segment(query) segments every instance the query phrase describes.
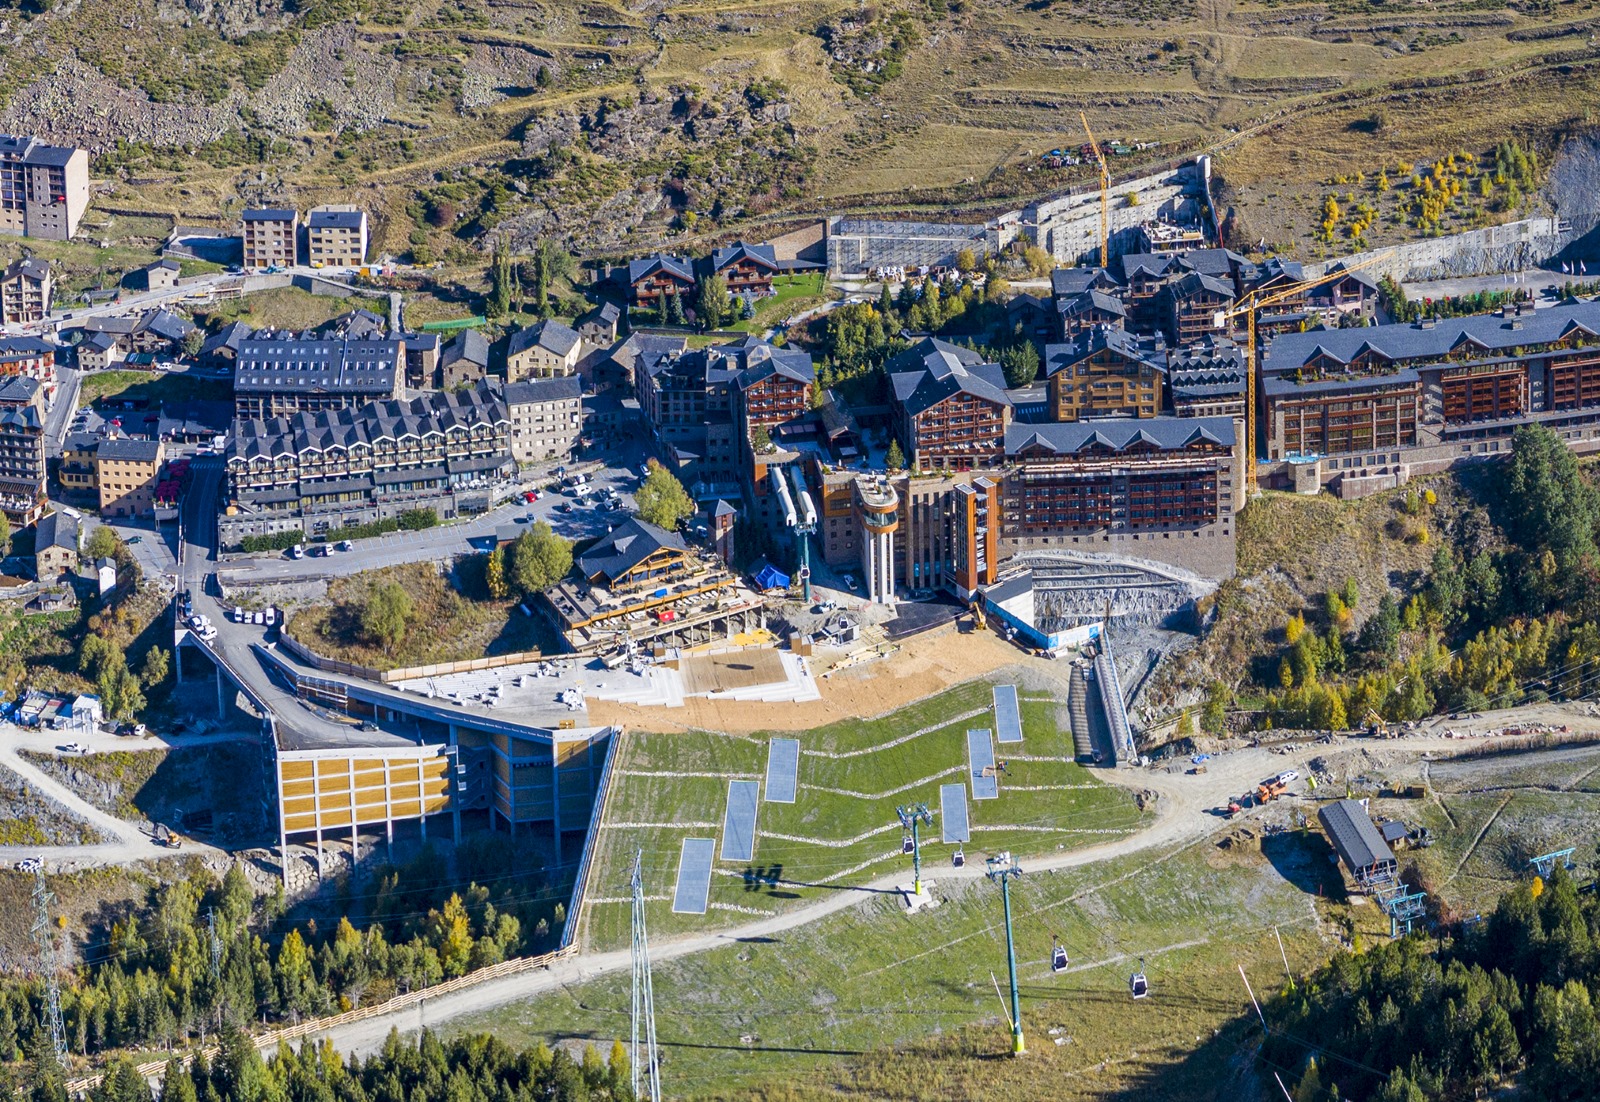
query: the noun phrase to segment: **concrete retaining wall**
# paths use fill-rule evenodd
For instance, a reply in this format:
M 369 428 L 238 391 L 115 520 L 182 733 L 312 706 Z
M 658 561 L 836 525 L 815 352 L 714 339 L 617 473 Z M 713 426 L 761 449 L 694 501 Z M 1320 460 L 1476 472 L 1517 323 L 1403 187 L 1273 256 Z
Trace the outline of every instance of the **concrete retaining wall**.
M 1571 227 L 1563 220 L 1540 217 L 1397 246 L 1363 252 L 1325 262 L 1304 264 L 1308 276 L 1320 275 L 1336 262 L 1353 263 L 1383 257 L 1364 271 L 1375 280 L 1387 276 L 1402 283 L 1495 274 L 1536 267 L 1560 253 L 1573 238 Z
M 1109 198 L 1109 230 L 1113 257 L 1133 250 L 1133 231 L 1142 223 L 1165 217 L 1180 221 L 1204 222 L 1207 163 L 1202 160 L 1163 170 L 1159 173 L 1112 183 Z M 1022 212 L 1022 223 L 1031 226 L 1035 242 L 1053 255 L 1060 264 L 1073 265 L 1090 260 L 1100 246 L 1100 206 L 1098 185 L 1093 188 L 1032 205 Z M 1129 205 L 1129 195 L 1138 196 L 1138 204 Z

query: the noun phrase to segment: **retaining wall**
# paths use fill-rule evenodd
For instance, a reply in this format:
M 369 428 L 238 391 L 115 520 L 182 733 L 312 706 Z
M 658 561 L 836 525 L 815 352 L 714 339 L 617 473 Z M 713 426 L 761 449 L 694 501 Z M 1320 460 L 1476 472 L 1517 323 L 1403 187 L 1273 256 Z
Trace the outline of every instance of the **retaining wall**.
M 1536 267 L 1560 253 L 1574 239 L 1570 225 L 1561 219 L 1538 217 L 1402 245 L 1362 252 L 1322 262 L 1304 264 L 1307 276 L 1321 275 L 1337 262 L 1355 263 L 1382 257 L 1364 271 L 1375 280 L 1386 276 L 1403 283 L 1496 274 Z

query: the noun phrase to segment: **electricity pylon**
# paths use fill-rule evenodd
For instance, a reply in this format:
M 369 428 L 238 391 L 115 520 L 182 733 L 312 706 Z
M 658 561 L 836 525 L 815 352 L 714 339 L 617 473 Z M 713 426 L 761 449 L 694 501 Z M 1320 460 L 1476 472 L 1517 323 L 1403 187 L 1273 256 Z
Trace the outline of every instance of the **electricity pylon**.
M 66 1047 L 64 1027 L 61 1013 L 55 937 L 51 925 L 50 906 L 55 899 L 46 884 L 42 858 L 29 858 L 18 864 L 19 870 L 34 875 L 33 899 L 35 914 L 32 931 L 38 950 L 39 966 L 46 985 L 44 1013 L 50 1033 L 52 1047 L 58 1066 L 66 1069 Z

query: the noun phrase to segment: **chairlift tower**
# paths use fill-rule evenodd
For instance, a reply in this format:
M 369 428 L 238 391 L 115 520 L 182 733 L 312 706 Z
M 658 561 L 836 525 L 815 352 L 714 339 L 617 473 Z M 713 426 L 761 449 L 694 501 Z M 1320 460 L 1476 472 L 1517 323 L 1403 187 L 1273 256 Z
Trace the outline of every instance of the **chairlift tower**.
M 1556 851 L 1531 858 L 1529 863 L 1540 877 L 1547 879 L 1552 876 L 1555 868 L 1559 866 L 1570 870 L 1574 867 L 1573 856 L 1575 852 L 1575 847 Z
M 60 1003 L 60 995 L 55 937 L 51 925 L 50 906 L 55 900 L 46 883 L 42 858 L 30 858 L 18 863 L 19 871 L 34 874 L 33 899 L 35 914 L 32 931 L 38 950 L 39 966 L 46 984 L 44 1012 L 50 1033 L 52 1048 L 57 1064 L 65 1071 L 66 1066 L 66 1041 Z
M 1024 1036 L 1020 1019 L 1020 1000 L 1018 988 L 1015 950 L 1009 894 L 1009 881 L 1022 874 L 1022 870 L 1013 862 L 1010 852 L 1005 852 L 987 860 L 987 876 L 1001 885 L 1008 956 L 1008 968 L 1011 1006 L 1012 1054 L 1018 1057 L 1026 1052 Z
M 920 876 L 920 845 L 919 824 L 932 824 L 932 814 L 926 804 L 918 803 L 896 807 L 896 812 L 903 829 L 909 832 L 913 862 L 913 896 L 921 896 L 923 892 Z
M 658 1053 L 653 1005 L 653 991 L 647 944 L 645 902 L 642 878 L 642 848 L 636 852 L 631 881 L 632 893 L 632 1003 L 631 1066 L 633 1097 L 640 1102 L 661 1102 Z M 641 1091 L 641 1077 L 646 1081 L 648 1095 Z M 641 1039 L 645 1048 L 641 1054 Z

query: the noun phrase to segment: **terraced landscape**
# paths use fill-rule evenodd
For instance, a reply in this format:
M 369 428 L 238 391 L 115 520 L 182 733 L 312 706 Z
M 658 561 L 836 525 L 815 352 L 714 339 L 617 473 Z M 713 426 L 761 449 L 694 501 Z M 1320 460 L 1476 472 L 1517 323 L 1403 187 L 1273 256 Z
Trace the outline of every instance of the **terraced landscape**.
M 1555 3 L 1399 2 L 1133 4 L 944 0 L 682 3 L 650 8 L 602 3 L 404 4 L 321 3 L 285 9 L 225 3 L 177 12 L 154 0 L 86 0 L 11 25 L 6 39 L 5 126 L 90 145 L 106 183 L 90 234 L 128 216 L 231 221 L 247 203 L 360 201 L 376 210 L 379 251 L 468 267 L 487 238 L 505 233 L 520 247 L 553 234 L 587 257 L 641 252 L 672 237 L 685 248 L 839 209 L 950 213 L 992 211 L 1089 182 L 1085 167 L 1046 169 L 1039 154 L 1083 142 L 1078 111 L 1088 112 L 1101 138 L 1160 144 L 1112 165 L 1118 176 L 1211 148 L 1243 241 L 1259 238 L 1304 254 L 1334 179 L 1491 147 L 1510 134 L 1541 151 L 1588 125 L 1600 73 L 1594 0 Z M 1475 220 L 1500 221 L 1530 209 L 1522 202 L 1488 206 Z M 1369 244 L 1408 233 L 1384 219 Z
M 967 730 L 994 727 L 990 683 L 978 680 L 875 720 L 844 722 L 802 733 L 796 803 L 760 802 L 753 862 L 716 862 L 707 915 L 673 914 L 670 901 L 683 837 L 721 838 L 730 780 L 760 780 L 766 773 L 768 735 L 738 736 L 701 731 L 668 735 L 628 733 L 621 747 L 596 856 L 584 930 L 587 945 L 604 950 L 629 943 L 629 880 L 635 853 L 643 850 L 651 929 L 665 935 L 702 931 L 784 911 L 903 869 L 910 878 L 895 807 L 923 803 L 937 814 L 941 784 L 968 783 Z M 1104 783 L 1075 761 L 1063 704 L 1027 693 L 1020 697 L 1024 743 L 996 747 L 1007 766 L 997 799 L 969 803 L 972 839 L 965 848 L 973 862 L 1006 849 L 1022 856 L 1078 848 L 1126 837 L 1149 819 L 1129 791 Z M 955 848 L 941 843 L 938 819 L 922 831 L 925 876 L 936 878 Z

